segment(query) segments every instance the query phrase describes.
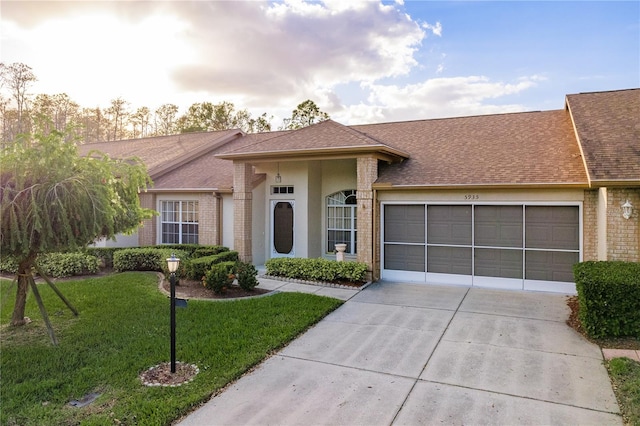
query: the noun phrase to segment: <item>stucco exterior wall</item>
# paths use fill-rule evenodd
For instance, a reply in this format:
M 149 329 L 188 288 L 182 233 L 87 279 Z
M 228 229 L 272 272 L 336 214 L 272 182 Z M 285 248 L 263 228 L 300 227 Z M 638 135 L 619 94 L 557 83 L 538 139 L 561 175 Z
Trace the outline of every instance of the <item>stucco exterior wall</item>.
M 340 191 L 357 189 L 357 167 L 355 159 L 342 159 L 322 162 L 322 191 L 320 200 L 321 204 L 320 229 L 321 229 L 320 242 L 323 256 L 330 259 L 335 259 L 335 254 L 333 253 L 334 247 L 327 247 L 327 234 L 326 230 L 327 216 L 327 209 L 326 198 L 330 195 Z M 345 255 L 346 260 L 357 260 L 350 255 Z
M 233 250 L 234 248 L 234 211 L 233 194 L 222 194 L 221 199 L 222 207 L 221 205 L 222 216 L 221 220 L 222 236 L 221 245 L 225 246 Z
M 307 211 L 308 233 L 306 245 L 307 245 L 307 256 L 311 258 L 316 258 L 321 256 L 323 252 L 321 243 L 324 230 L 324 226 L 322 226 L 322 214 L 324 202 L 322 195 L 322 170 L 320 161 L 311 161 L 308 163 L 307 200 Z
M 252 222 L 252 241 L 253 263 L 256 265 L 264 265 L 266 252 L 265 225 L 265 220 L 264 220 L 266 208 L 265 205 L 266 201 L 265 186 L 268 186 L 263 182 L 253 189 Z M 227 226 L 231 227 L 231 233 L 233 230 L 233 224 L 231 220 L 227 220 Z M 228 204 L 232 207 L 232 203 Z M 225 217 L 233 217 L 232 215 Z

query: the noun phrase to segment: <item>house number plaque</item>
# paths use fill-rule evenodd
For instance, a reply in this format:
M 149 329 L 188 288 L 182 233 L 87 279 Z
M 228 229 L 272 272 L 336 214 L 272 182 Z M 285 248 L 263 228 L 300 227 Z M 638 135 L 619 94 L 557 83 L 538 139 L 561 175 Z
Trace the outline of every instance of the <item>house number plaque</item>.
M 477 194 L 468 194 L 464 196 L 465 201 L 466 200 L 477 200 L 479 199 L 479 195 Z

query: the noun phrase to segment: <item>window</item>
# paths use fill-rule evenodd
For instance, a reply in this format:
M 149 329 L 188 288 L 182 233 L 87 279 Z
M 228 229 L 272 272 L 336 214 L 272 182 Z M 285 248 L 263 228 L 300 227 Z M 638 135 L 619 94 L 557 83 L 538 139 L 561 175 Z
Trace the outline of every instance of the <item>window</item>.
M 294 192 L 294 187 L 292 186 L 272 186 L 271 189 L 271 194 L 293 194 Z
M 160 210 L 161 218 L 161 244 L 198 244 L 198 233 L 199 211 L 198 201 L 161 201 L 161 206 Z
M 355 190 L 346 190 L 332 194 L 327 197 L 327 252 L 332 252 L 335 248 L 335 244 L 348 244 L 345 253 L 349 254 L 353 254 L 357 253 L 357 199 Z

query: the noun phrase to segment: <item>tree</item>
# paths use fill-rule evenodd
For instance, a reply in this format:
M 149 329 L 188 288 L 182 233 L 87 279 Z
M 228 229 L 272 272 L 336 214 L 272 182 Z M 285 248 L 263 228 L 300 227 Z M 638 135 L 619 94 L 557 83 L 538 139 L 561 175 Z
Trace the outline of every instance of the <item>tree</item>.
M 213 104 L 209 102 L 195 103 L 190 106 L 186 114 L 178 118 L 177 127 L 180 133 L 203 131 L 212 131 L 232 129 L 240 129 L 245 132 L 250 133 L 261 131 L 270 130 L 270 124 L 264 112 L 258 119 L 253 119 L 250 113 L 246 109 L 237 111 L 233 103 L 225 101 L 218 104 Z
M 152 217 L 152 211 L 141 207 L 138 192 L 152 183 L 143 164 L 134 159 L 117 160 L 95 152 L 86 157 L 79 156 L 76 145 L 65 141 L 65 134 L 54 130 L 47 134 L 21 135 L 21 139 L 31 139 L 31 143 L 15 143 L 0 152 L 0 249 L 3 255 L 13 256 L 18 264 L 16 301 L 10 325 L 17 326 L 25 323 L 24 314 L 28 286 L 33 282 L 32 270 L 35 266 L 36 257 L 42 253 L 80 249 L 101 237 L 112 238 L 119 233 L 134 232 L 142 220 Z M 31 284 L 37 298 L 35 284 Z
M 8 86 L 11 94 L 16 103 L 17 108 L 18 132 L 26 132 L 28 127 L 26 122 L 24 113 L 27 108 L 28 95 L 27 91 L 30 85 L 34 83 L 37 79 L 31 67 L 23 63 L 14 63 L 7 65 L 0 63 L 0 76 L 2 81 L 2 85 Z
M 319 107 L 311 100 L 306 100 L 298 105 L 295 110 L 292 111 L 292 116 L 283 120 L 283 124 L 280 130 L 290 129 L 288 130 L 293 130 L 308 126 L 323 121 L 327 120 L 331 117 L 325 112 L 321 111 Z
M 148 107 L 140 107 L 131 115 L 130 119 L 133 129 L 132 138 L 143 138 L 148 136 L 149 132 L 150 119 L 151 115 L 150 111 Z
M 129 115 L 128 106 L 129 103 L 120 97 L 111 100 L 111 106 L 104 111 L 108 114 L 112 122 L 113 128 L 112 138 L 109 130 L 107 133 L 107 140 L 120 140 L 126 138 L 126 132 L 124 126 L 125 121 Z
M 178 106 L 171 104 L 162 104 L 155 112 L 155 135 L 169 135 L 174 133 L 175 129 L 175 125 L 176 117 L 178 110 Z

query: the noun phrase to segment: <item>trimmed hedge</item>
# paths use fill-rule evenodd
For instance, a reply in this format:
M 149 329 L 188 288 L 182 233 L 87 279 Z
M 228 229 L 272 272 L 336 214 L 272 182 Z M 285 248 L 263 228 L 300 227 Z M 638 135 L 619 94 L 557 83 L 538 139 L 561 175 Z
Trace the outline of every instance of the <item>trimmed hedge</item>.
M 573 268 L 579 302 L 579 315 L 582 325 L 588 334 L 594 338 L 630 336 L 640 338 L 640 263 L 613 261 L 589 261 L 576 264 Z
M 195 250 L 192 254 L 192 258 L 200 258 L 202 257 L 216 255 L 220 253 L 229 251 L 229 248 L 218 245 L 213 246 L 203 246 Z
M 87 254 L 89 254 L 96 257 L 99 261 L 103 263 L 105 267 L 112 268 L 113 266 L 113 256 L 116 251 L 124 249 L 120 247 L 87 247 L 85 250 Z
M 185 274 L 186 277 L 193 280 L 201 280 L 204 275 L 216 264 L 229 261 L 234 262 L 238 261 L 238 252 L 227 250 L 214 255 L 206 256 L 194 259 L 193 259 L 186 265 Z
M 87 275 L 99 273 L 99 260 L 93 255 L 77 252 L 69 253 L 51 253 L 39 255 L 36 262 L 42 273 L 48 277 L 59 278 L 80 275 Z
M 86 275 L 97 274 L 99 271 L 99 259 L 90 254 L 79 252 L 64 253 L 59 252 L 38 255 L 36 261 L 36 265 L 41 269 L 42 273 L 52 278 L 60 278 L 79 275 Z M 7 273 L 14 274 L 18 272 L 18 264 L 13 256 L 2 256 L 0 260 L 0 271 Z
M 181 260 L 179 268 L 176 274 L 179 277 L 183 277 L 185 273 L 185 267 L 188 263 L 188 252 L 169 248 L 158 248 L 148 247 L 146 248 L 137 248 L 123 249 L 119 250 L 114 253 L 113 262 L 114 269 L 119 272 L 128 271 L 156 271 L 163 272 L 167 277 L 169 274 L 167 267 L 166 260 L 173 254 Z
M 265 263 L 266 271 L 268 275 L 297 279 L 334 282 L 338 281 L 361 282 L 366 280 L 367 264 L 360 262 L 346 261 L 342 262 L 321 258 L 272 258 Z

